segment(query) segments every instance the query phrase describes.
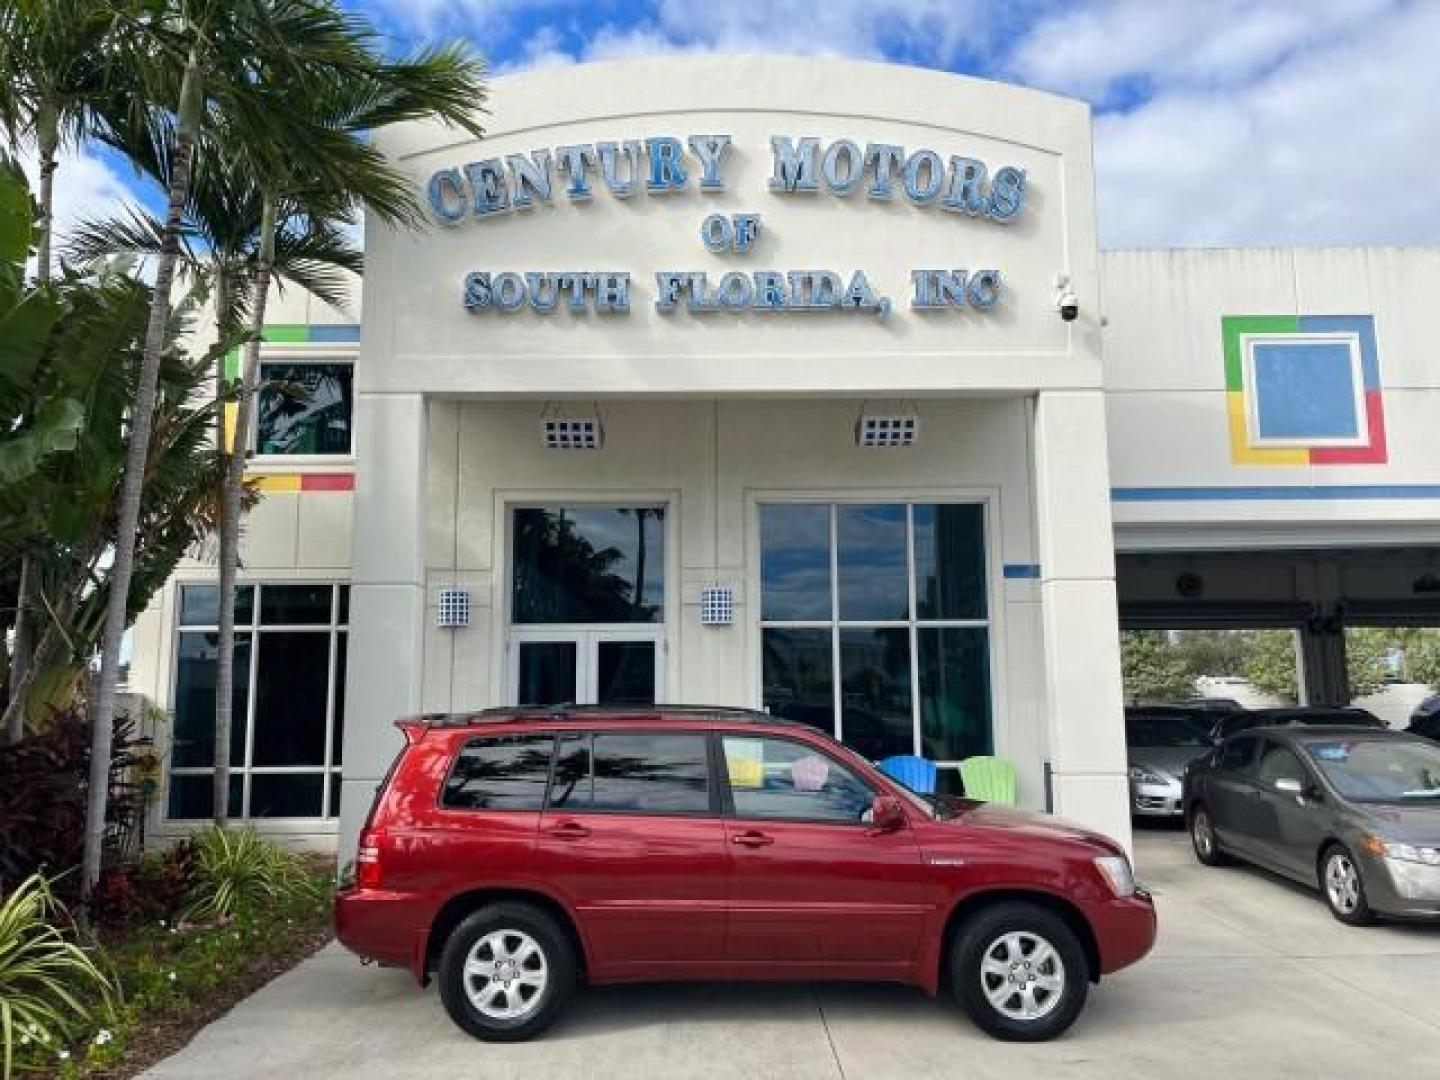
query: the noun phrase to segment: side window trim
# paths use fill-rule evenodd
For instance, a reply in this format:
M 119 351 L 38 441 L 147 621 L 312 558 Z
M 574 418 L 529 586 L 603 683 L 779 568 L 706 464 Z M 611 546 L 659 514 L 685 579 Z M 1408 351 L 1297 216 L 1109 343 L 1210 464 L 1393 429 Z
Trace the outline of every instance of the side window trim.
M 825 825 L 846 828 L 869 828 L 868 824 L 862 820 L 850 821 L 834 818 L 778 817 L 751 814 L 741 815 L 736 811 L 728 771 L 728 765 L 724 757 L 723 741 L 726 737 L 737 738 L 751 738 L 761 741 L 781 742 L 797 746 L 824 758 L 831 766 L 844 772 L 869 793 L 872 802 L 877 793 L 876 788 L 828 751 L 817 748 L 804 740 L 787 736 L 766 733 L 751 736 L 732 731 L 718 731 L 716 735 L 718 758 L 717 767 L 723 777 L 724 803 L 724 817 L 731 819 L 753 820 L 789 824 Z
M 540 731 L 508 736 L 502 733 L 490 733 L 470 737 L 463 742 L 451 758 L 444 778 L 438 787 L 435 808 L 443 812 L 466 813 L 542 813 L 548 801 L 550 779 L 553 774 L 559 739 L 554 731 Z M 532 808 L 502 807 L 489 807 L 481 808 L 451 804 L 446 801 L 450 784 L 465 752 L 469 749 L 506 738 L 515 739 L 532 738 L 538 740 L 548 738 L 551 742 L 549 762 L 547 766 L 545 786 L 542 791 L 540 805 Z

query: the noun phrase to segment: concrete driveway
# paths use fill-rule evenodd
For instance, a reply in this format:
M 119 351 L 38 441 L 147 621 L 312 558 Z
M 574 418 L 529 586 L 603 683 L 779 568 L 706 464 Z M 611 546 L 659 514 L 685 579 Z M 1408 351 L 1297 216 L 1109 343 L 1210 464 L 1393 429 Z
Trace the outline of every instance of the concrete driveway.
M 1252 868 L 1204 869 L 1194 862 L 1183 833 L 1146 830 L 1137 837 L 1138 876 L 1156 893 L 1162 934 L 1153 956 L 1093 989 L 1085 1014 L 1063 1040 L 1035 1046 L 998 1044 L 977 1032 L 948 1001 L 932 1001 L 909 988 L 847 985 L 753 986 L 716 985 L 583 989 L 548 1036 L 528 1044 L 504 1046 L 475 1043 L 449 1023 L 433 989 L 421 993 L 404 973 L 365 968 L 335 945 L 275 981 L 199 1034 L 188 1047 L 143 1075 L 154 1080 L 363 1077 L 572 1078 L 587 1080 L 818 1078 L 1011 1078 L 1041 1071 L 1067 1077 L 1345 1077 L 1435 1076 L 1440 1048 L 1440 928 L 1390 927 L 1351 929 L 1334 922 L 1316 896 Z

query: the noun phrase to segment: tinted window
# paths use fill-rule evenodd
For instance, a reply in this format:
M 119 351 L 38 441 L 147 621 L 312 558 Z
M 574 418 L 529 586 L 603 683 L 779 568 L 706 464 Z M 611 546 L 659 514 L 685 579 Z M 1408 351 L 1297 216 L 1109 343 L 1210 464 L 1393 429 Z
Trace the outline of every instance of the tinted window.
M 480 810 L 539 810 L 543 804 L 554 740 L 552 736 L 532 735 L 476 739 L 466 744 L 458 755 L 454 768 L 445 785 L 442 802 L 447 807 Z
M 1297 755 L 1287 747 L 1268 741 L 1257 765 L 1257 777 L 1262 783 L 1272 784 L 1279 779 L 1292 779 L 1304 783 L 1307 778 L 1305 770 Z
M 1239 737 L 1229 741 L 1222 748 L 1219 761 L 1219 768 L 1224 771 L 1231 772 L 1243 771 L 1248 768 L 1255 754 L 1257 739 L 1253 737 Z
M 571 737 L 562 742 L 549 806 L 576 811 L 600 811 L 657 814 L 700 814 L 710 811 L 706 738 L 698 734 L 632 733 L 600 734 L 589 744 L 584 737 Z
M 322 363 L 318 364 L 262 364 L 262 386 L 258 394 L 257 453 L 264 455 L 297 454 L 349 454 L 351 447 L 351 419 L 353 411 L 353 367 L 347 363 Z
M 1202 747 L 1209 745 L 1206 718 L 1177 713 L 1155 712 L 1126 712 L 1126 737 L 1129 745 L 1140 747 Z
M 874 801 L 871 789 L 828 756 L 802 744 L 784 740 L 726 736 L 723 743 L 730 790 L 736 816 L 743 817 L 859 823 Z

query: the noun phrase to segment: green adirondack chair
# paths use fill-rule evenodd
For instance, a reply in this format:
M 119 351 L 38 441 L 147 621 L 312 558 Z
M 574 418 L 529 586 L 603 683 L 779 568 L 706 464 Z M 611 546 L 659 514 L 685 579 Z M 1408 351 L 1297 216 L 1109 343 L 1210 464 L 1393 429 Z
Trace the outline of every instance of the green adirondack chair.
M 1006 759 L 987 756 L 978 756 L 961 761 L 960 768 L 965 797 L 1012 806 L 1017 804 L 1017 773 L 1015 765 Z

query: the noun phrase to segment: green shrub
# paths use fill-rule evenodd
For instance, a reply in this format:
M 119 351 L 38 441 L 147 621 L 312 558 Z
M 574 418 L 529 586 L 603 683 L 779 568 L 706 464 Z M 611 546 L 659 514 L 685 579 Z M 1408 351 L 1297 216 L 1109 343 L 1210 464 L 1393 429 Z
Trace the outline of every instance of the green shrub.
M 195 836 L 195 852 L 187 917 L 191 919 L 208 919 L 229 917 L 267 901 L 284 901 L 317 894 L 317 886 L 302 857 L 272 842 L 261 839 L 252 827 L 236 830 L 210 830 Z
M 44 877 L 34 874 L 0 902 L 0 1040 L 4 1047 L 2 1077 L 10 1078 L 16 1043 L 39 1042 L 56 1046 L 93 1012 L 84 1002 L 97 997 L 107 1006 L 112 998 L 112 982 L 91 957 L 63 934 L 54 921 L 62 911 Z

